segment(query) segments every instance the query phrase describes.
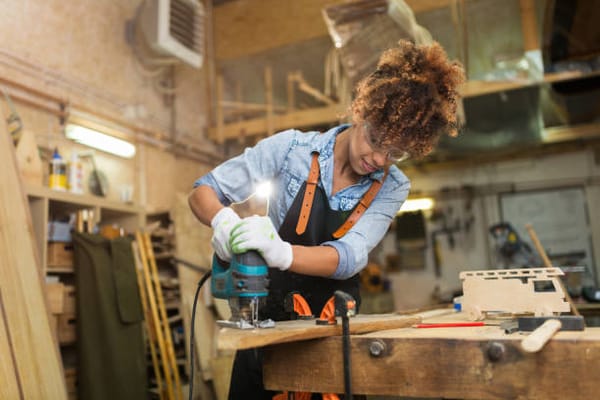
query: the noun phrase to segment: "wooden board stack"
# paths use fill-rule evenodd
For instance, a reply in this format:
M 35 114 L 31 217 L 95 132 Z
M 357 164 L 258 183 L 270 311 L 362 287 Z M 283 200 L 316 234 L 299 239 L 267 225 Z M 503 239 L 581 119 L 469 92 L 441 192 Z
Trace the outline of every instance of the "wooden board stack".
M 57 349 L 53 339 L 48 318 L 47 307 L 42 289 L 41 271 L 35 247 L 31 218 L 19 176 L 13 143 L 5 129 L 0 129 L 0 157 L 4 162 L 4 170 L 0 177 L 0 252 L 0 334 L 0 350 L 3 360 L 0 364 L 0 399 L 67 399 L 65 381 Z

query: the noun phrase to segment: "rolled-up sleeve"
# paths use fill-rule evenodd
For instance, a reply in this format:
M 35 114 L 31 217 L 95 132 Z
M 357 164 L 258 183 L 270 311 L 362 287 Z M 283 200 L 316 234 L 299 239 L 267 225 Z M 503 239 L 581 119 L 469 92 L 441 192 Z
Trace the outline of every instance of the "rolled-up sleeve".
M 247 148 L 239 155 L 224 162 L 194 182 L 194 188 L 201 185 L 208 185 L 214 189 L 221 202 L 225 205 L 246 200 L 255 190 L 256 184 L 274 177 L 281 169 L 297 131 L 293 130 L 288 130 L 262 140 L 253 147 Z

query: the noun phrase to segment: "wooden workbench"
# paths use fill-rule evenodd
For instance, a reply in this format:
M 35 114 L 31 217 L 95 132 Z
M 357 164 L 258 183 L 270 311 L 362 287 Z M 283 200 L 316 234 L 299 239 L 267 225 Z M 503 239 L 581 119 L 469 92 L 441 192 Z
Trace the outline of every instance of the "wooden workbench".
M 419 397 L 436 397 L 466 399 L 572 399 L 598 398 L 600 391 L 600 328 L 587 328 L 581 332 L 559 332 L 539 353 L 525 353 L 519 346 L 526 333 L 506 334 L 498 325 L 500 320 L 485 321 L 492 324 L 481 327 L 420 329 L 410 327 L 351 335 L 352 386 L 355 394 L 389 395 Z M 265 346 L 264 381 L 267 389 L 299 391 L 344 393 L 341 335 Z M 459 313 L 423 320 L 433 322 L 465 320 Z

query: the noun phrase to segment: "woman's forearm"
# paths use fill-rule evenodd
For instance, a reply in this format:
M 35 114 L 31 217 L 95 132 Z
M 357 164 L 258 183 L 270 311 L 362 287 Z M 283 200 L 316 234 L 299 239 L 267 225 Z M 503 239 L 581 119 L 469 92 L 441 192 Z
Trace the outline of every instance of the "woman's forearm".
M 300 274 L 325 277 L 329 277 L 334 274 L 337 268 L 339 260 L 339 256 L 337 251 L 334 247 L 328 246 L 308 246 L 292 245 L 293 256 L 293 260 L 289 270 Z
M 198 220 L 206 225 L 210 226 L 211 220 L 218 211 L 224 207 L 222 203 L 220 202 L 216 193 L 210 186 L 202 185 L 195 188 L 188 197 L 188 203 L 193 213 L 198 219 Z

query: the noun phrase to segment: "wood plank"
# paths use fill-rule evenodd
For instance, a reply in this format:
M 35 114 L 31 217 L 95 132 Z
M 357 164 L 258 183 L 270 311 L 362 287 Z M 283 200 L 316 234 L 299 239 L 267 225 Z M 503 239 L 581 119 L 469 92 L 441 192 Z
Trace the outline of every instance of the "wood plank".
M 32 223 L 28 208 L 28 204 L 20 181 L 13 143 L 5 129 L 0 129 L 0 159 L 4 160 L 3 172 L 0 176 L 0 252 L 0 294 L 2 316 L 0 346 L 3 348 L 10 347 L 9 353 L 1 352 L 7 358 L 2 360 L 15 370 L 7 373 L 5 368 L 0 368 L 0 383 L 14 389 L 16 384 L 20 389 L 19 399 L 66 399 L 66 388 L 61 363 L 51 332 L 40 273 L 41 269 L 34 242 Z
M 506 335 L 499 327 L 486 326 L 474 328 L 399 329 L 351 337 L 352 382 L 354 393 L 359 394 L 472 399 L 544 399 L 595 398 L 600 388 L 596 369 L 600 362 L 600 328 L 588 328 L 583 332 L 559 332 L 538 354 L 524 353 L 520 348 L 521 334 Z M 342 337 L 332 337 L 299 343 L 281 344 L 265 348 L 264 369 L 264 382 L 267 389 L 343 393 Z M 375 339 L 383 343 L 385 348 L 379 357 L 370 355 L 369 348 Z M 289 374 L 290 370 L 304 372 L 300 374 Z
M 538 27 L 535 10 L 535 0 L 520 0 L 519 3 L 520 7 L 522 31 L 523 31 L 523 47 L 525 51 L 528 51 L 540 49 L 540 45 L 538 35 Z
M 26 184 L 25 189 L 26 193 L 31 197 L 47 198 L 53 201 L 58 201 L 74 205 L 78 205 L 84 208 L 100 207 L 106 209 L 127 213 L 137 214 L 143 212 L 143 208 L 138 205 L 132 205 L 121 202 L 109 200 L 96 196 L 85 194 L 75 194 L 68 192 L 63 192 L 50 189 L 48 187 Z
M 328 34 L 321 12 L 322 7 L 340 2 L 337 0 L 263 0 L 259 1 L 240 0 L 227 3 L 213 9 L 215 54 L 217 60 L 233 59 L 262 52 L 267 50 L 292 44 L 323 36 Z
M 585 139 L 592 139 L 600 137 L 600 123 L 591 123 L 587 124 L 582 124 L 571 126 L 546 128 L 543 132 L 543 143 L 554 143 Z
M 277 321 L 274 328 L 243 330 L 228 328 L 224 328 L 220 330 L 217 344 L 219 349 L 228 350 L 235 350 L 259 347 L 281 343 L 285 343 L 341 335 L 342 331 L 341 323 L 329 326 L 317 325 L 314 320 Z M 351 319 L 349 325 L 351 334 L 357 334 L 409 326 L 419 323 L 423 319 L 419 316 L 404 316 L 392 314 L 373 314 L 363 315 L 359 314 Z
M 273 130 L 276 132 L 286 129 L 295 128 L 300 128 L 333 123 L 339 121 L 341 113 L 346 109 L 343 105 L 336 104 L 336 105 L 299 110 L 295 110 L 286 114 L 273 116 Z M 222 133 L 223 140 L 230 139 L 235 139 L 240 137 L 261 135 L 266 133 L 268 126 L 266 118 L 262 117 L 249 120 L 227 124 L 223 126 Z M 216 128 L 209 128 L 209 138 L 213 140 L 217 140 L 219 136 Z
M 20 389 L 19 377 L 16 373 L 13 354 L 11 333 L 9 327 L 6 323 L 6 311 L 3 304 L 2 297 L 2 293 L 0 290 L 0 352 L 3 356 L 3 360 L 0 364 L 0 387 L 0 399 L 23 399 Z
M 269 50 L 329 35 L 322 15 L 322 9 L 330 5 L 339 4 L 341 0 L 263 0 L 259 1 L 243 0 L 239 0 L 226 3 L 213 9 L 215 54 L 217 60 L 235 59 L 263 52 Z M 424 12 L 446 7 L 450 4 L 451 0 L 405 0 L 414 13 Z
M 560 82 L 570 80 L 590 78 L 598 76 L 600 72 L 584 73 L 576 71 L 546 74 L 542 83 L 531 80 L 499 81 L 468 81 L 460 89 L 461 97 L 466 98 L 514 90 L 542 84 Z M 302 129 L 304 127 L 333 124 L 339 122 L 346 106 L 342 104 L 333 104 L 328 106 L 299 110 L 293 110 L 287 113 L 273 116 L 273 128 L 275 132 L 292 128 Z M 262 135 L 266 133 L 268 124 L 266 117 L 259 117 L 238 122 L 225 124 L 221 127 L 222 137 L 218 133 L 218 128 L 209 128 L 209 137 L 213 140 L 220 140 L 234 139 L 246 136 Z

